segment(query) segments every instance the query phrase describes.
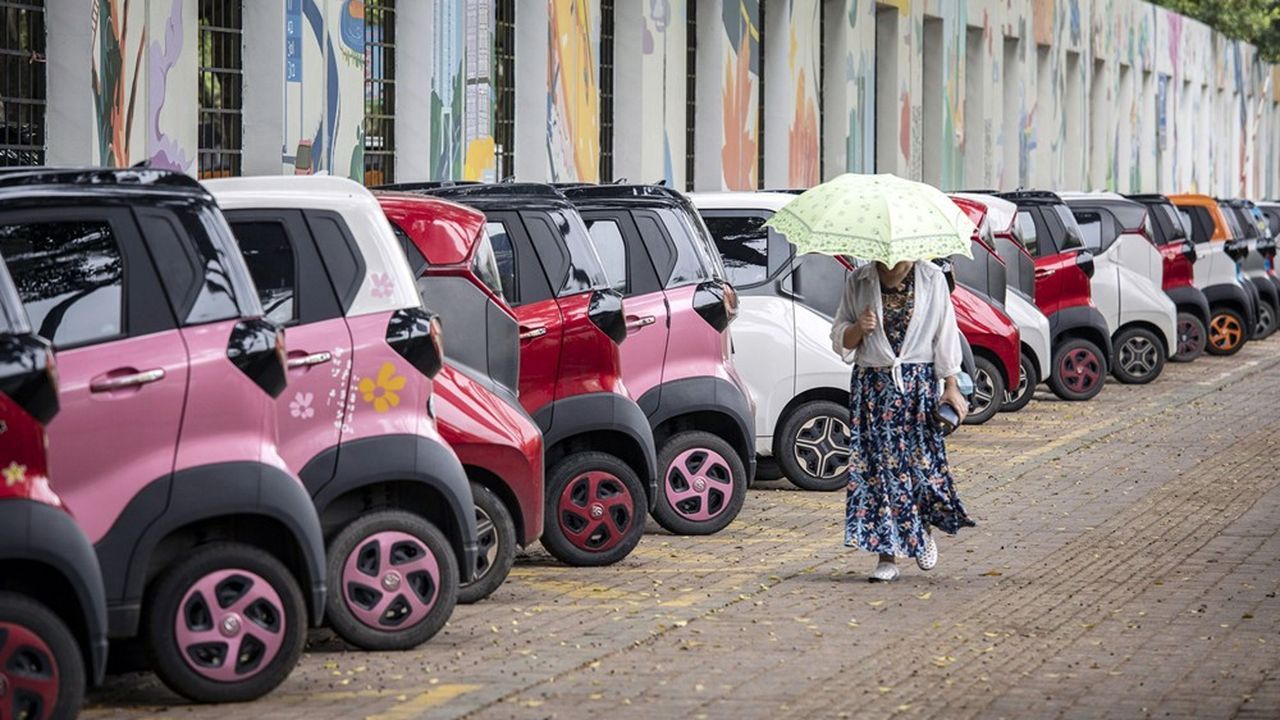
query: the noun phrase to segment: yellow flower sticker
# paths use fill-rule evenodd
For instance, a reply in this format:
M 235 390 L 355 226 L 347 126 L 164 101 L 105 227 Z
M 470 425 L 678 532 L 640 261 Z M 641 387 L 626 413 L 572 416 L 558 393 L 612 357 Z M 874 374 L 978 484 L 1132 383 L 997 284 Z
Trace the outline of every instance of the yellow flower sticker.
M 373 404 L 375 411 L 379 413 L 384 413 L 397 406 L 400 401 L 398 393 L 406 386 L 406 378 L 395 373 L 395 369 L 392 363 L 388 362 L 383 364 L 378 373 L 376 381 L 367 377 L 361 380 L 358 387 L 365 401 Z
M 3 476 L 7 487 L 12 487 L 18 484 L 25 483 L 27 466 L 19 464 L 15 461 L 11 461 L 11 463 L 0 472 Z

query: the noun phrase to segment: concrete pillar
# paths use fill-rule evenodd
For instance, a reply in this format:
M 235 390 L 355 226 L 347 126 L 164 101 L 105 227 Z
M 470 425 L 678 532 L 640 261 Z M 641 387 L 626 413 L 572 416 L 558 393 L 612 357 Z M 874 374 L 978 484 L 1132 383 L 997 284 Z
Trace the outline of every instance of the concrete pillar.
M 245 68 L 253 68 L 253 72 L 245 72 L 243 82 L 243 148 L 242 171 L 245 175 L 275 175 L 281 173 L 287 155 L 291 161 L 297 148 L 286 147 L 284 121 L 286 77 L 301 71 L 293 64 L 301 63 L 300 48 L 291 51 L 286 59 L 286 43 L 301 43 L 302 26 L 300 16 L 290 14 L 289 21 L 294 25 L 286 29 L 286 14 L 277 3 L 246 2 L 243 9 L 243 59 Z
M 94 141 L 95 114 L 91 72 L 93 43 L 90 0 L 72 0 L 48 4 L 45 11 L 47 60 L 46 163 L 50 165 L 88 165 L 101 163 Z
M 548 3 L 537 0 L 527 0 L 516 3 L 515 36 L 515 88 L 514 175 L 520 181 L 545 181 L 549 177 L 546 147 L 547 96 L 548 18 Z
M 819 182 L 821 129 L 818 103 L 820 56 L 820 34 L 822 3 L 818 0 L 792 0 L 770 3 L 765 14 L 766 36 L 765 65 L 765 187 L 809 187 Z
M 989 185 L 988 181 L 991 158 L 987 145 L 988 109 L 989 102 L 986 96 L 986 86 L 990 84 L 985 32 L 983 27 L 963 27 L 965 46 L 963 67 L 964 83 L 962 154 L 963 162 L 963 176 L 961 186 L 971 188 L 983 188 Z
M 696 190 L 750 190 L 759 187 L 757 157 L 760 134 L 758 125 L 760 94 L 759 0 L 698 0 L 697 7 L 698 47 L 697 58 L 697 110 L 695 130 L 695 149 L 697 160 L 694 185 Z M 766 46 L 775 40 L 766 39 Z M 746 9 L 745 14 L 734 9 Z
M 636 182 L 653 182 L 663 178 L 671 188 L 686 188 L 686 70 L 687 4 L 685 0 L 676 0 L 667 4 L 615 2 L 614 69 L 614 176 Z
M 1017 37 L 1001 36 L 1001 60 L 999 66 L 1001 101 L 1001 128 L 999 136 L 1000 152 L 998 156 L 1000 164 L 996 172 L 991 176 L 993 185 L 998 189 L 1014 189 L 1025 184 L 1025 170 L 1022 166 L 1023 124 L 1026 111 L 1022 100 L 1026 95 L 1026 87 L 1021 39 Z
M 396 182 L 427 180 L 431 177 L 431 122 L 432 118 L 431 95 L 432 61 L 436 35 L 433 15 L 442 2 L 415 1 L 396 5 L 396 106 L 395 119 L 396 137 L 395 162 Z M 444 0 L 444 4 L 452 5 L 460 13 L 465 0 Z

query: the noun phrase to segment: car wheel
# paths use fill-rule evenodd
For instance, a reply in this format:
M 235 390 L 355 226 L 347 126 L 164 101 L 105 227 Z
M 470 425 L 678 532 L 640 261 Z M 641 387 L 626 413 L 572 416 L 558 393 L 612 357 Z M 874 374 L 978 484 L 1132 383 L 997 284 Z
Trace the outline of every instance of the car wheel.
M 846 487 L 849 481 L 849 408 L 827 399 L 804 403 L 792 411 L 780 428 L 775 452 L 786 476 L 796 486 L 809 491 L 835 491 Z
M 41 719 L 77 717 L 83 700 L 85 684 L 85 668 L 77 642 L 65 623 L 44 605 L 22 594 L 0 591 L 0 717 Z
M 1061 341 L 1055 351 L 1048 382 L 1051 390 L 1061 399 L 1071 401 L 1081 401 L 1091 399 L 1101 391 L 1107 369 L 1105 360 L 1101 351 L 1095 343 L 1079 338 L 1072 338 Z
M 758 456 L 755 475 L 752 479 L 753 483 L 759 481 L 761 482 L 774 481 L 784 478 L 785 475 L 781 465 L 775 457 Z
M 1022 409 L 1033 399 L 1035 388 L 1039 382 L 1038 374 L 1035 362 L 1029 354 L 1023 351 L 1020 355 L 1020 373 L 1018 385 L 1011 391 L 1006 392 L 1006 400 L 1001 407 L 1001 412 L 1015 412 Z
M 401 510 L 381 510 L 359 517 L 342 529 L 330 540 L 327 553 L 329 590 L 326 605 L 328 625 L 345 641 L 364 650 L 406 650 L 419 646 L 434 636 L 451 616 L 457 601 L 459 574 L 455 555 L 447 539 L 432 523 L 417 515 Z
M 514 563 L 517 542 L 515 526 L 510 512 L 503 501 L 494 492 L 479 484 L 472 482 L 471 486 L 475 507 L 479 549 L 473 581 L 461 585 L 458 596 L 458 603 L 471 604 L 488 597 L 505 581 Z
M 684 431 L 671 436 L 664 442 L 658 456 L 658 466 L 663 472 L 653 514 L 658 523 L 671 532 L 682 535 L 705 535 L 717 532 L 734 520 L 740 512 L 746 493 L 746 471 L 739 455 L 729 443 L 719 436 L 703 431 Z
M 197 547 L 179 557 L 149 589 L 144 602 L 143 638 L 152 668 L 167 687 L 194 702 L 242 702 L 259 698 L 277 687 L 291 672 L 301 655 L 307 628 L 307 614 L 299 584 L 279 560 L 256 547 L 234 542 L 215 542 Z
M 1208 335 L 1206 326 L 1197 315 L 1190 313 L 1178 313 L 1176 326 L 1177 332 L 1177 351 L 1170 359 L 1175 362 L 1189 362 L 1200 356 L 1205 350 Z
M 643 486 L 633 469 L 616 456 L 596 451 L 584 451 L 571 454 L 555 463 L 547 472 L 546 496 L 548 500 L 541 543 L 557 559 L 574 566 L 600 566 L 613 564 L 625 558 L 639 542 L 644 530 L 647 498 Z
M 1230 356 L 1238 352 L 1246 342 L 1246 323 L 1240 314 L 1234 310 L 1226 307 L 1213 309 L 1208 332 L 1208 343 L 1205 350 L 1209 353 L 1218 356 Z
M 1165 352 L 1159 338 L 1152 332 L 1143 328 L 1127 328 L 1118 333 L 1113 342 L 1115 356 L 1112 366 L 1112 374 L 1120 381 L 1127 384 L 1146 384 L 1160 376 L 1165 363 Z
M 963 423 L 967 425 L 980 425 L 990 420 L 1000 409 L 1005 397 L 1005 384 L 994 362 L 982 356 L 975 356 L 974 392 L 970 400 L 970 407 Z
M 1265 339 L 1275 332 L 1277 324 L 1277 316 L 1275 308 L 1265 299 L 1260 301 L 1258 305 L 1257 322 L 1255 328 L 1255 337 L 1259 339 Z

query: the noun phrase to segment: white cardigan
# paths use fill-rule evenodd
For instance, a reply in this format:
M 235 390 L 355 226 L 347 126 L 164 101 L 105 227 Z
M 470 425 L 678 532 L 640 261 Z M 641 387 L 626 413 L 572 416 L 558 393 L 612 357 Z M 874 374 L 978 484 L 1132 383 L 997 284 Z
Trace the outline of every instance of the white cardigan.
M 899 393 L 904 390 L 900 367 L 903 363 L 933 363 L 936 375 L 940 380 L 958 374 L 962 365 L 962 351 L 959 332 L 946 280 L 942 270 L 929 261 L 915 262 L 914 306 L 900 353 L 895 355 L 884 329 L 880 280 L 874 262 L 856 269 L 849 276 L 831 330 L 832 347 L 846 362 L 867 368 L 890 368 Z M 878 320 L 877 328 L 862 340 L 857 348 L 850 350 L 843 346 L 844 333 L 867 308 L 872 308 Z

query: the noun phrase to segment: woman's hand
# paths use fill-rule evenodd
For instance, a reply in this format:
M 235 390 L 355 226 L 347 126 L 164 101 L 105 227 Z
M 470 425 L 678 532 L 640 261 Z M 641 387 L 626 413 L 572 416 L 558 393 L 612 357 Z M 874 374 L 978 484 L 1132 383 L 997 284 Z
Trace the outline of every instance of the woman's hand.
M 943 392 L 939 402 L 951 405 L 956 412 L 961 422 L 963 422 L 969 411 L 969 404 L 960 391 L 956 376 L 946 378 Z
M 869 308 L 858 317 L 857 325 L 861 332 L 862 336 L 868 335 L 874 331 L 878 325 L 876 316 L 873 310 Z

